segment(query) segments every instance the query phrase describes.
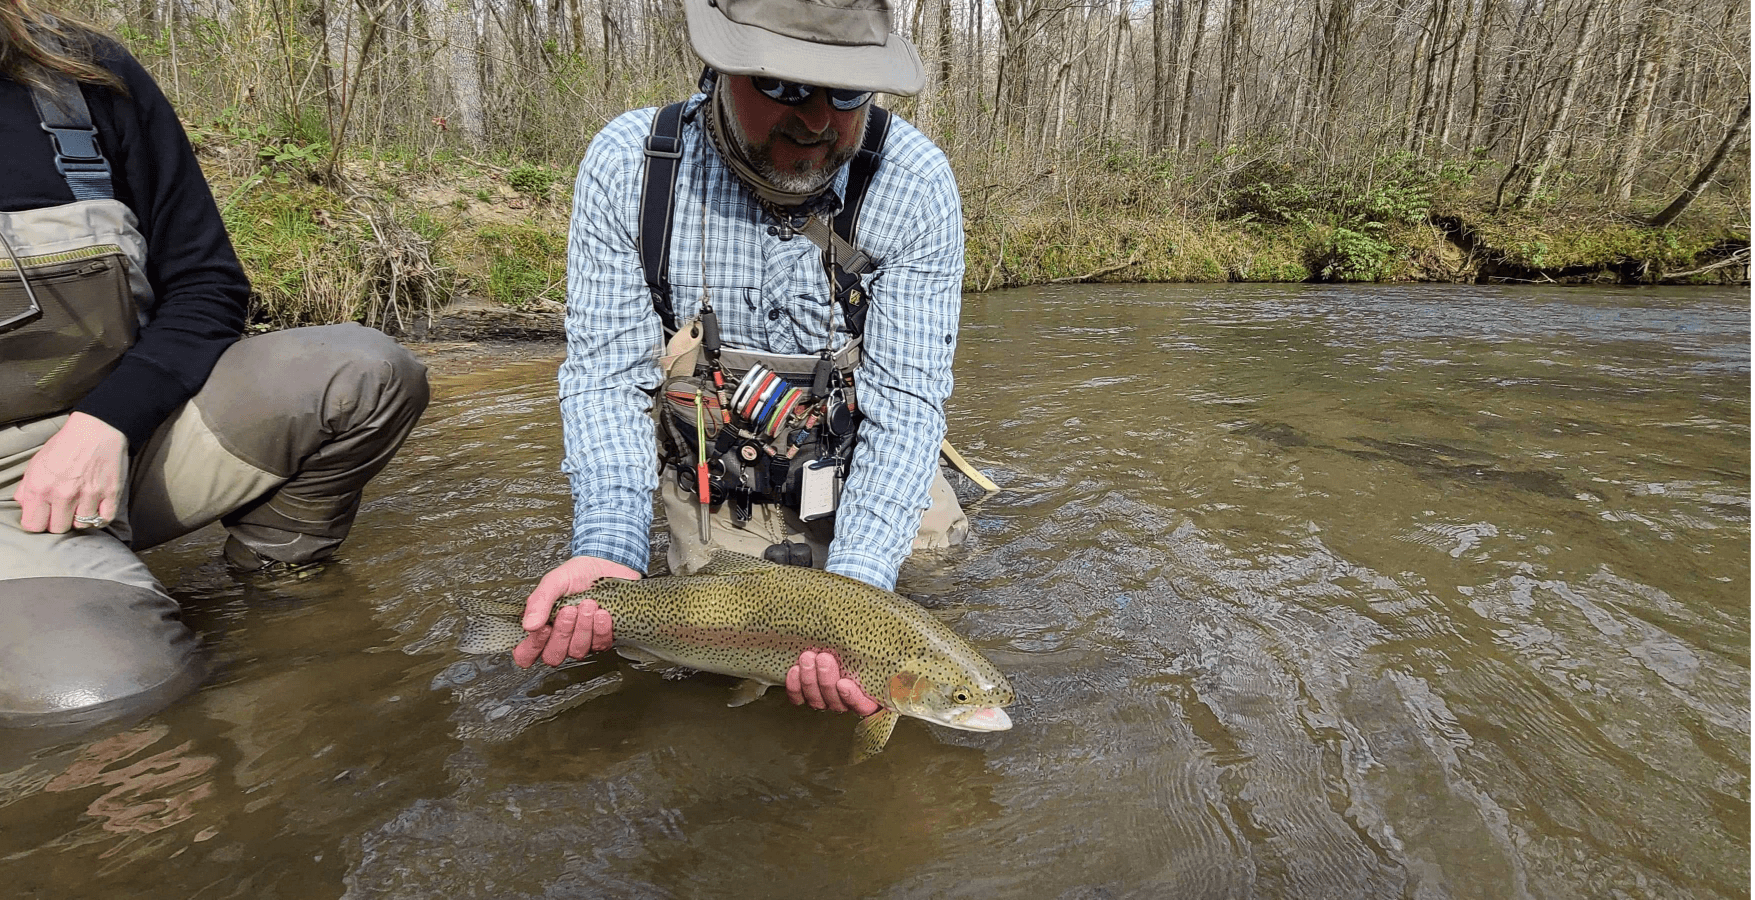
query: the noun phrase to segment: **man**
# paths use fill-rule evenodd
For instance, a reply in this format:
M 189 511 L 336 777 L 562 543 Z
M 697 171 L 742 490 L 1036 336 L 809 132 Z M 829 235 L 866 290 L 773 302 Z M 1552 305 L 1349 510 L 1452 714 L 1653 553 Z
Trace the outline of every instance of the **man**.
M 617 117 L 594 139 L 579 169 L 569 246 L 568 356 L 558 376 L 574 504 L 573 558 L 546 575 L 527 601 L 524 625 L 532 633 L 513 654 L 521 666 L 541 658 L 552 665 L 610 646 L 614 623 L 590 601 L 547 618 L 557 598 L 588 589 L 599 577 L 636 578 L 646 566 L 653 490 L 660 489 L 671 534 L 671 570 L 691 573 L 718 547 L 828 570 L 889 589 L 911 547 L 958 543 L 967 525 L 937 467 L 960 308 L 963 244 L 960 200 L 945 155 L 908 124 L 873 106 L 874 92 L 915 95 L 925 84 L 915 48 L 890 30 L 888 0 L 685 0 L 691 43 L 707 66 L 700 93 L 680 107 L 680 147 L 665 138 L 665 117 L 648 108 Z M 828 654 L 806 654 L 788 680 L 789 694 L 818 708 L 876 710 Z M 652 213 L 650 198 L 671 158 L 676 172 L 671 202 Z M 669 247 L 641 246 L 657 228 Z M 647 412 L 659 392 L 660 429 Z M 651 463 L 663 448 L 662 475 Z

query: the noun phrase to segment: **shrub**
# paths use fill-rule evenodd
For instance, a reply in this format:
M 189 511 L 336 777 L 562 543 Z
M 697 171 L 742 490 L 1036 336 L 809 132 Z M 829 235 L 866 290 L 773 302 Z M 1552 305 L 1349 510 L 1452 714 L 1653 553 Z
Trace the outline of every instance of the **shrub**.
M 508 184 L 514 189 L 539 201 L 547 201 L 557 176 L 553 170 L 543 166 L 525 163 L 520 163 L 509 170 L 507 177 Z

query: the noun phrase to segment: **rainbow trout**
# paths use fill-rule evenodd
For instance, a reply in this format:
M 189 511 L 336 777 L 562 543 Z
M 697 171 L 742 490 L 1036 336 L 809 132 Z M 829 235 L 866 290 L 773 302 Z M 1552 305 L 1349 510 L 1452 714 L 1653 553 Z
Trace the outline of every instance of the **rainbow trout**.
M 882 750 L 901 714 L 968 731 L 1002 731 L 1012 727 L 1004 708 L 1016 698 L 1008 680 L 965 640 L 906 598 L 840 575 L 720 551 L 697 574 L 636 580 L 601 578 L 588 593 L 563 598 L 556 610 L 589 596 L 612 615 L 616 651 L 639 662 L 673 665 L 742 678 L 730 706 L 751 702 L 772 685 L 781 684 L 803 650 L 833 651 L 843 668 L 883 708 L 858 723 L 853 760 L 858 763 Z M 467 654 L 508 651 L 527 635 L 520 625 L 522 605 L 490 601 L 464 601 L 472 614 L 458 648 Z

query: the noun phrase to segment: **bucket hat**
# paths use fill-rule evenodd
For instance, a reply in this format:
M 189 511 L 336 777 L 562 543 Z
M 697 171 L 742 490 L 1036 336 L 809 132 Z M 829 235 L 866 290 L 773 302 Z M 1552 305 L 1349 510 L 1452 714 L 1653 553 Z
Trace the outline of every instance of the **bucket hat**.
M 721 73 L 765 77 L 826 87 L 876 91 L 904 96 L 917 94 L 925 85 L 924 67 L 914 45 L 891 30 L 890 0 L 683 0 L 691 44 L 704 62 Z

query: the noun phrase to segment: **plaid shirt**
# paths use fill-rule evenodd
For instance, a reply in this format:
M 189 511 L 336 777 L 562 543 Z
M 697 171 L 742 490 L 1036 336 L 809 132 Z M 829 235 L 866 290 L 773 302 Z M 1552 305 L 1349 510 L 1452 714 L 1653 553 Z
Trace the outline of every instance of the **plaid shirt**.
M 867 279 L 869 302 L 862 362 L 856 373 L 863 422 L 851 472 L 841 496 L 827 570 L 890 589 L 929 502 L 952 376 L 964 265 L 961 202 L 945 155 L 915 128 L 895 117 L 861 213 L 857 243 L 881 264 Z M 657 110 L 649 108 L 621 114 L 593 139 L 579 169 L 569 236 L 567 334 L 569 351 L 558 375 L 568 474 L 574 499 L 573 554 L 602 557 L 644 572 L 657 478 L 654 424 L 648 412 L 661 377 L 656 361 L 663 336 L 637 254 L 644 143 Z M 847 342 L 816 245 L 800 234 L 784 240 L 768 229 L 774 222 L 711 147 L 697 117 L 690 115 L 683 129 L 684 148 L 675 195 L 670 277 L 678 322 L 697 314 L 703 292 L 711 298 L 726 346 L 781 353 L 812 353 Z M 839 199 L 848 179 L 844 166 L 830 186 Z M 698 94 L 688 102 L 691 113 L 705 100 Z

